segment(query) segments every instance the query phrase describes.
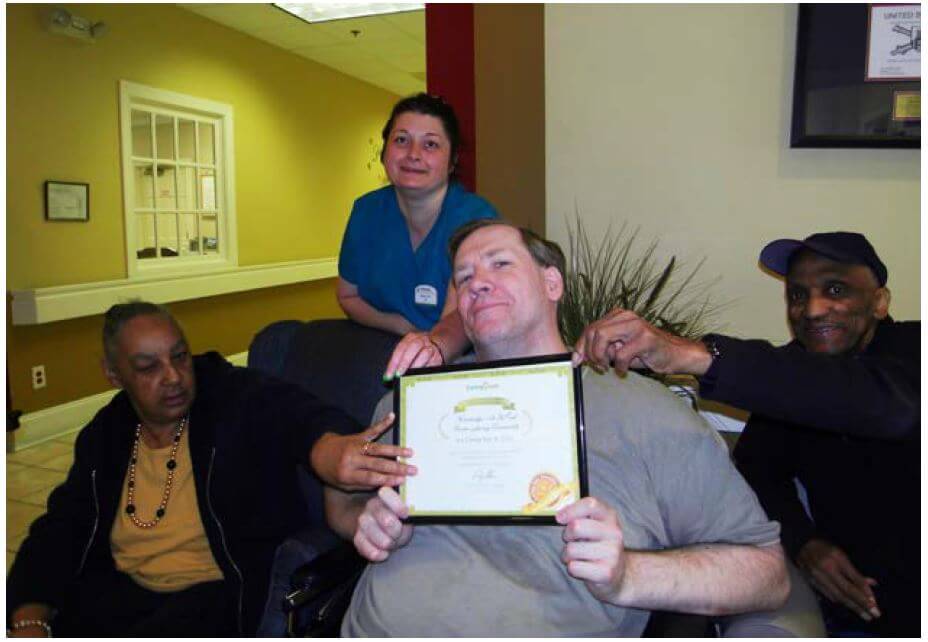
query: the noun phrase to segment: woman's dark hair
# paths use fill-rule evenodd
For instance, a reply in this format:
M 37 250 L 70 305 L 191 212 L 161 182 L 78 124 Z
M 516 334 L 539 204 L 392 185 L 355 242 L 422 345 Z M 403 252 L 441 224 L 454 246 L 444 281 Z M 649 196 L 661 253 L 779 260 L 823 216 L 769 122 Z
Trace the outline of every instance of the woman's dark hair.
M 398 116 L 404 113 L 410 112 L 437 117 L 441 121 L 450 143 L 450 161 L 453 169 L 456 168 L 458 155 L 461 144 L 461 138 L 459 122 L 453 109 L 443 98 L 423 93 L 419 93 L 402 99 L 394 105 L 389 118 L 382 131 L 383 147 L 381 151 L 381 160 L 382 162 L 390 133 Z

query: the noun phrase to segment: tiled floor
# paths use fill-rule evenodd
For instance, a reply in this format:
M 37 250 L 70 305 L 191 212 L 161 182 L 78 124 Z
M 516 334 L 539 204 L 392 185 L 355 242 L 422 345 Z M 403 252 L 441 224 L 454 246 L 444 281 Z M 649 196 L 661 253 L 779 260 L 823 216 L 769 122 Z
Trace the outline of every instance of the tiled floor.
M 7 455 L 7 496 L 6 530 L 7 572 L 12 564 L 15 554 L 24 538 L 32 521 L 45 511 L 47 497 L 53 488 L 64 480 L 73 458 L 73 443 L 78 433 L 74 432 L 51 441 Z

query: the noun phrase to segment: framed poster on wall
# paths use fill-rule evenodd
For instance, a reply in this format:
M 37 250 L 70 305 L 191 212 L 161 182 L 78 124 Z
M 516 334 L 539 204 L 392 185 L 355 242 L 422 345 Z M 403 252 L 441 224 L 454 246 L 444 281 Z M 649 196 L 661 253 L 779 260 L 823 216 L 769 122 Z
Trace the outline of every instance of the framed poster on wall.
M 85 222 L 89 220 L 89 183 L 81 183 L 47 180 L 44 185 L 45 219 L 51 221 Z
M 916 75 L 920 62 L 920 5 L 801 4 L 799 10 L 791 135 L 790 147 L 920 148 L 920 76 Z

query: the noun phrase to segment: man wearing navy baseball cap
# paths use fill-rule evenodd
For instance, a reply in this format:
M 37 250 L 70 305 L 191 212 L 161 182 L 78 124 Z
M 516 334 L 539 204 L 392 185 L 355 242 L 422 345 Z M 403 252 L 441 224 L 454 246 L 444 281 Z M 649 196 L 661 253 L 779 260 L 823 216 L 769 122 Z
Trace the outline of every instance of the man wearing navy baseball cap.
M 787 316 L 795 340 L 785 346 L 712 334 L 699 341 L 683 340 L 649 324 L 629 311 L 617 310 L 589 326 L 575 348 L 577 359 L 618 369 L 647 368 L 660 373 L 692 374 L 699 378 L 701 396 L 750 410 L 752 415 L 733 453 L 739 469 L 755 490 L 771 518 L 781 521 L 783 546 L 823 598 L 822 609 L 831 633 L 860 633 L 884 636 L 918 636 L 920 632 L 920 322 L 895 322 L 889 315 L 888 269 L 862 234 L 838 231 L 813 234 L 802 240 L 780 239 L 767 244 L 760 253 L 760 265 L 785 280 Z M 807 494 L 808 512 L 800 500 L 794 480 L 799 479 Z

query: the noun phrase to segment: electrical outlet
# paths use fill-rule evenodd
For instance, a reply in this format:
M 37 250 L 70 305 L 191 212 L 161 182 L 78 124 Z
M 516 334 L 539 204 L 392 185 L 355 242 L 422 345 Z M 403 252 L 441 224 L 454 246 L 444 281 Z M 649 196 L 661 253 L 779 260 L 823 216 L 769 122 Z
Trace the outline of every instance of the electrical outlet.
M 45 369 L 44 365 L 38 365 L 31 368 L 32 377 L 32 388 L 35 390 L 40 389 L 45 387 L 47 382 L 46 377 Z

